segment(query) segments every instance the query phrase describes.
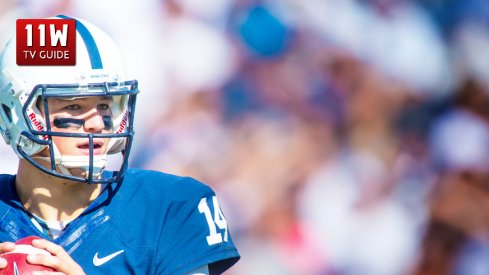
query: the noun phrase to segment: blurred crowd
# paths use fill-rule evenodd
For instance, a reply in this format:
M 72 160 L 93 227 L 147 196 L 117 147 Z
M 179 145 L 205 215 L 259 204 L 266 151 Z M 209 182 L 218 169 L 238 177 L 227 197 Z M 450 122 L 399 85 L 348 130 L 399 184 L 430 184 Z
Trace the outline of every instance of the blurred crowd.
M 0 4 L 0 41 L 3 45 L 17 18 L 50 16 L 63 13 L 84 18 L 102 27 L 115 38 L 127 60 L 129 74 L 140 81 L 141 93 L 138 99 L 137 130 L 131 166 L 194 177 L 212 186 L 217 192 L 242 259 L 228 274 L 354 275 L 439 274 L 489 274 L 489 85 L 489 2 L 482 0 L 133 0 L 121 1 L 3 0 Z M 1 172 L 15 172 L 8 150 L 2 147 Z

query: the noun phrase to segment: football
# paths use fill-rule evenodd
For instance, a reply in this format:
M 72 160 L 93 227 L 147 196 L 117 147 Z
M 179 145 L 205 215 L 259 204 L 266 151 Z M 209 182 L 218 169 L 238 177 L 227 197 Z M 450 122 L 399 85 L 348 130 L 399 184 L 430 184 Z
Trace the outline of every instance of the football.
M 0 271 L 0 275 L 30 274 L 34 271 L 54 271 L 52 268 L 40 265 L 33 265 L 27 262 L 26 258 L 28 254 L 40 254 L 51 255 L 47 251 L 32 246 L 31 243 L 35 239 L 40 237 L 31 236 L 18 240 L 16 243 L 16 247 L 14 251 L 2 254 L 1 256 L 6 259 L 8 263 L 7 267 Z

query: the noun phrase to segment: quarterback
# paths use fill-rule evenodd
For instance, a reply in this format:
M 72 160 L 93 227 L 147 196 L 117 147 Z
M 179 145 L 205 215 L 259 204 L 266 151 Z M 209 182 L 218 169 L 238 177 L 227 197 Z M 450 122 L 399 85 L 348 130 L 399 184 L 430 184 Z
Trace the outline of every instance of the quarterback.
M 15 250 L 15 241 L 28 236 L 37 236 L 43 238 L 32 242 L 33 246 L 48 251 L 50 255 L 28 255 L 28 263 L 47 266 L 62 274 L 220 274 L 237 262 L 240 257 L 231 237 L 226 220 L 213 190 L 195 179 L 146 170 L 128 169 L 128 160 L 134 136 L 133 124 L 138 85 L 137 80 L 126 80 L 121 59 L 113 42 L 101 29 L 82 19 L 76 19 L 76 66 L 17 66 L 16 61 L 16 42 L 15 37 L 8 42 L 0 56 L 0 133 L 20 159 L 17 175 L 0 175 L 0 270 L 7 266 L 7 260 L 1 254 Z M 107 165 L 118 155 L 120 168 L 108 170 Z

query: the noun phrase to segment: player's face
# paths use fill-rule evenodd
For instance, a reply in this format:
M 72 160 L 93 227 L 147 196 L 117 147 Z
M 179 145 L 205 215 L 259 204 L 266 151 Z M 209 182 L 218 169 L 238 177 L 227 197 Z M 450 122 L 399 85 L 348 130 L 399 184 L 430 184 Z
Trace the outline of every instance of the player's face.
M 112 97 L 92 96 L 71 99 L 63 98 L 50 98 L 48 101 L 49 117 L 52 132 L 77 133 L 111 133 L 113 128 L 111 107 L 113 103 Z M 78 156 L 88 156 L 90 152 L 89 140 L 84 138 L 76 138 L 53 136 L 52 138 L 58 149 L 61 155 Z M 94 138 L 94 155 L 105 154 L 107 151 L 109 139 Z M 46 150 L 41 153 L 47 157 L 50 153 Z M 44 110 L 43 106 L 39 106 L 43 115 Z

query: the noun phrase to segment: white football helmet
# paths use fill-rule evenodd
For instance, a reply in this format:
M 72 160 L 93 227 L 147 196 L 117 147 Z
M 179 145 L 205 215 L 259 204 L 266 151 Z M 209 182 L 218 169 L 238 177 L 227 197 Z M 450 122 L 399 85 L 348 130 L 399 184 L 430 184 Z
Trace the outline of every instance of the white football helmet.
M 123 64 L 117 48 L 111 38 L 99 28 L 90 23 L 76 18 L 76 66 L 17 66 L 16 61 L 16 41 L 15 36 L 9 41 L 0 56 L 0 132 L 7 144 L 11 145 L 15 153 L 46 173 L 59 177 L 89 183 L 105 183 L 119 180 L 126 170 L 133 134 L 134 110 L 138 88 L 136 80 L 126 80 Z M 54 132 L 49 122 L 49 111 L 47 107 L 47 100 L 54 97 L 68 99 L 88 96 L 109 96 L 113 97 L 111 129 L 111 134 L 93 133 L 78 133 Z M 89 156 L 69 156 L 61 154 L 52 140 L 52 136 L 89 139 Z M 101 176 L 107 164 L 107 155 L 94 155 L 94 138 L 111 138 L 107 154 L 123 153 L 123 159 L 120 170 L 108 175 Z M 70 168 L 81 168 L 85 170 L 84 176 L 75 176 L 70 172 Z M 49 157 L 35 156 L 46 148 L 51 152 Z M 48 161 L 50 165 L 40 165 L 41 161 Z M 44 104 L 44 113 L 41 113 L 40 104 Z M 67 17 L 57 15 L 58 20 Z

